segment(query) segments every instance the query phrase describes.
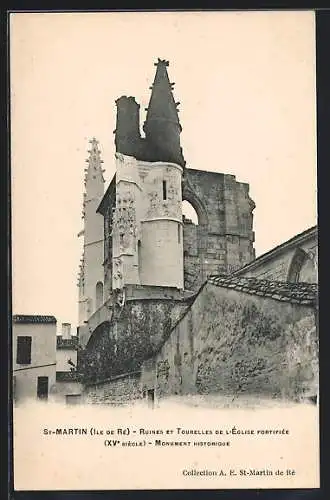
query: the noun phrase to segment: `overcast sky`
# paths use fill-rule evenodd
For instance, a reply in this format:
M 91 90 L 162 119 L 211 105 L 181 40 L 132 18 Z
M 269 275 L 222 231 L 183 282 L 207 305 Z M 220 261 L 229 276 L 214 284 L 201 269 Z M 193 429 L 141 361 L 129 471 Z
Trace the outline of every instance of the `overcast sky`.
M 316 166 L 315 29 L 313 12 L 206 12 L 202 13 L 77 13 L 11 14 L 11 70 L 13 295 L 13 312 L 23 314 L 54 314 L 59 322 L 77 323 L 77 276 L 83 243 L 76 235 L 84 226 L 81 218 L 84 171 L 89 139 L 94 135 L 100 142 L 107 186 L 114 172 L 115 99 L 122 95 L 133 95 L 141 105 L 143 124 L 155 70 L 153 63 L 160 57 L 170 60 L 169 77 L 175 83 L 174 96 L 180 103 L 180 118 L 183 129 L 182 142 L 187 167 L 234 174 L 239 181 L 250 183 L 250 194 L 256 204 L 254 215 L 255 245 L 257 256 L 316 223 Z

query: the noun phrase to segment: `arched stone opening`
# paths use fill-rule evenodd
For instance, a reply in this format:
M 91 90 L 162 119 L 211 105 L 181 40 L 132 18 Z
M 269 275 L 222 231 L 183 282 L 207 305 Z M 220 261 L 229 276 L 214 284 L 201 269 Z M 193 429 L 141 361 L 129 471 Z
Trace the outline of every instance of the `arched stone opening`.
M 86 347 L 86 351 L 90 352 L 96 350 L 104 341 L 107 337 L 107 335 L 110 329 L 110 322 L 108 321 L 104 321 L 106 322 L 103 322 L 95 328 L 88 341 Z
M 292 258 L 287 277 L 287 281 L 292 283 L 296 283 L 300 281 L 300 275 L 302 268 L 306 261 L 307 261 L 308 257 L 307 253 L 302 249 L 301 248 L 297 248 Z
M 208 226 L 208 219 L 207 212 L 202 202 L 199 198 L 191 189 L 183 187 L 183 196 L 182 198 L 183 204 L 185 203 L 190 205 L 197 216 L 198 220 L 198 225 L 203 226 Z
M 183 189 L 183 196 L 182 208 L 183 218 L 183 246 L 184 268 L 184 287 L 188 290 L 197 290 L 201 284 L 204 277 L 203 273 L 204 251 L 207 246 L 207 238 L 208 218 L 206 210 L 201 201 L 194 192 L 189 189 Z
M 199 218 L 197 212 L 191 204 L 191 203 L 186 200 L 184 200 L 182 204 L 183 224 L 183 250 L 184 258 L 197 257 L 199 253 Z
M 296 282 L 300 282 L 317 283 L 317 263 L 316 250 L 310 250 L 306 251 L 299 247 L 295 252 L 291 261 L 287 277 L 287 281 L 292 283 Z
M 199 225 L 199 221 L 197 212 L 191 204 L 191 203 L 186 200 L 185 199 L 182 203 L 182 208 L 183 220 L 194 224 L 195 225 Z
M 84 349 L 78 351 L 78 357 L 77 362 L 78 366 L 78 370 L 82 375 L 84 380 L 96 380 L 105 376 L 104 369 L 105 360 L 102 358 L 109 353 L 109 357 L 111 355 L 109 345 L 109 334 L 111 327 L 110 321 L 104 321 L 95 328 L 90 337 Z M 106 362 L 110 367 L 110 359 Z

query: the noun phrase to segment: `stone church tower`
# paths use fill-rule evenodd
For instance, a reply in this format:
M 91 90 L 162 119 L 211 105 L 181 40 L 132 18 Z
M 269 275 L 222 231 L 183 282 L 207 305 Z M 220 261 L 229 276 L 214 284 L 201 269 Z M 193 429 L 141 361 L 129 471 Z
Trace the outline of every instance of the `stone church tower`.
M 254 259 L 253 210 L 255 206 L 249 195 L 249 184 L 237 182 L 233 175 L 187 168 L 180 143 L 181 126 L 178 115 L 178 105 L 173 96 L 173 86 L 167 74 L 168 61 L 157 59 L 155 76 L 145 122 L 143 126 L 145 137 L 140 134 L 140 107 L 133 97 L 123 96 L 116 100 L 117 116 L 115 135 L 116 157 L 116 173 L 98 209 L 105 219 L 105 278 L 106 296 L 110 295 L 112 290 L 121 289 L 127 285 L 143 285 L 172 287 L 181 290 L 197 291 L 210 274 L 229 274 Z M 187 200 L 197 212 L 199 219 L 198 226 L 182 217 L 182 200 Z
M 103 267 L 103 242 L 104 238 L 103 229 L 103 219 L 96 211 L 99 204 L 104 194 L 104 182 L 102 164 L 97 140 L 94 137 L 90 142 L 91 148 L 88 152 L 90 157 L 85 161 L 89 164 L 85 170 L 85 177 L 84 181 L 85 189 L 83 197 L 83 211 L 84 229 L 77 235 L 83 237 L 83 253 L 81 261 L 78 281 L 79 297 L 78 321 L 80 326 L 85 323 L 89 318 L 103 303 L 103 282 L 104 278 Z
M 210 275 L 227 275 L 254 259 L 253 201 L 249 198 L 249 184 L 237 182 L 234 175 L 190 168 L 186 164 L 180 142 L 181 128 L 178 112 L 178 104 L 173 97 L 173 86 L 168 77 L 168 61 L 158 59 L 145 121 L 140 128 L 140 107 L 133 96 L 122 96 L 116 100 L 115 159 L 115 173 L 104 195 L 101 162 L 97 142 L 93 139 L 86 176 L 86 190 L 84 202 L 84 253 L 80 278 L 79 322 L 80 360 L 81 369 L 89 380 L 112 376 L 139 369 L 146 353 L 151 353 L 167 335 L 189 306 L 193 297 Z M 182 217 L 183 200 L 190 203 L 198 214 L 198 225 Z
M 116 100 L 115 159 L 115 173 L 105 193 L 100 154 L 96 139 L 92 140 L 85 181 L 84 212 L 84 251 L 79 282 L 79 325 L 86 325 L 86 341 L 98 326 L 96 317 L 92 314 L 103 305 L 104 320 L 111 317 L 116 303 L 123 307 L 125 301 L 150 299 L 161 300 L 182 300 L 196 292 L 210 275 L 231 273 L 254 259 L 253 211 L 255 206 L 249 195 L 249 185 L 236 180 L 234 175 L 190 168 L 186 164 L 180 142 L 181 126 L 178 114 L 178 104 L 173 97 L 173 86 L 168 77 L 168 61 L 158 59 L 145 121 L 141 133 L 140 120 L 140 107 L 133 96 L 122 96 Z M 182 204 L 184 200 L 188 201 L 198 213 L 198 225 L 182 216 Z
M 115 135 L 116 153 L 116 174 L 98 209 L 105 219 L 105 277 L 107 296 L 113 290 L 120 290 L 129 285 L 138 285 L 176 288 L 180 290 L 184 289 L 183 254 L 182 204 L 182 181 L 184 162 L 180 145 L 181 127 L 166 68 L 169 62 L 158 59 L 156 72 L 146 119 L 143 128 L 146 136 L 142 138 L 140 134 L 139 106 L 133 97 L 123 96 L 116 101 L 117 109 L 117 119 Z

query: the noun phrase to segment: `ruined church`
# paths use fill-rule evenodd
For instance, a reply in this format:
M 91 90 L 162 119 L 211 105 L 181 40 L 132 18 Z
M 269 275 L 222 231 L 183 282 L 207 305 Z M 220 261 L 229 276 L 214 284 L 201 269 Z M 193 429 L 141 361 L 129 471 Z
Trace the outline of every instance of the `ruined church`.
M 316 394 L 318 368 L 317 341 L 317 227 L 311 228 L 256 260 L 254 247 L 253 214 L 255 205 L 249 194 L 249 185 L 238 181 L 234 175 L 194 169 L 186 163 L 180 141 L 181 127 L 178 110 L 168 72 L 168 61 L 158 59 L 142 136 L 140 125 L 140 107 L 134 97 L 121 96 L 116 102 L 117 112 L 115 134 L 115 173 L 106 190 L 101 155 L 97 140 L 92 138 L 86 170 L 83 206 L 83 251 L 78 279 L 79 301 L 79 336 L 78 369 L 83 384 L 85 401 L 121 404 L 144 398 L 153 400 L 168 395 L 243 392 L 290 398 Z M 194 223 L 182 214 L 182 201 L 188 201 L 198 214 L 198 224 Z

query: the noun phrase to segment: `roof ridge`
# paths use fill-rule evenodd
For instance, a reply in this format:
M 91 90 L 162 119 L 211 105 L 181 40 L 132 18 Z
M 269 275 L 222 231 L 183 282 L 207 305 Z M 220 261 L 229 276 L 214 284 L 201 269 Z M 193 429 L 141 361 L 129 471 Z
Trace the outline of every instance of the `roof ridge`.
M 267 251 L 257 257 L 250 262 L 239 268 L 233 273 L 237 276 L 242 272 L 244 272 L 251 267 L 252 268 L 257 265 L 265 259 L 267 260 L 272 254 L 282 251 L 289 246 L 290 247 L 293 243 L 301 238 L 311 236 L 314 232 L 318 232 L 318 224 L 312 226 L 293 236 L 287 240 L 284 241 Z
M 12 318 L 14 323 L 57 323 L 55 316 L 51 315 L 38 315 L 18 314 L 14 314 Z
M 210 275 L 207 281 L 211 284 L 220 287 L 233 289 L 245 293 L 272 298 L 276 300 L 284 301 L 306 305 L 313 305 L 317 303 L 318 289 L 318 283 L 299 282 L 295 283 L 281 281 L 260 279 L 256 277 L 242 277 L 236 276 Z

